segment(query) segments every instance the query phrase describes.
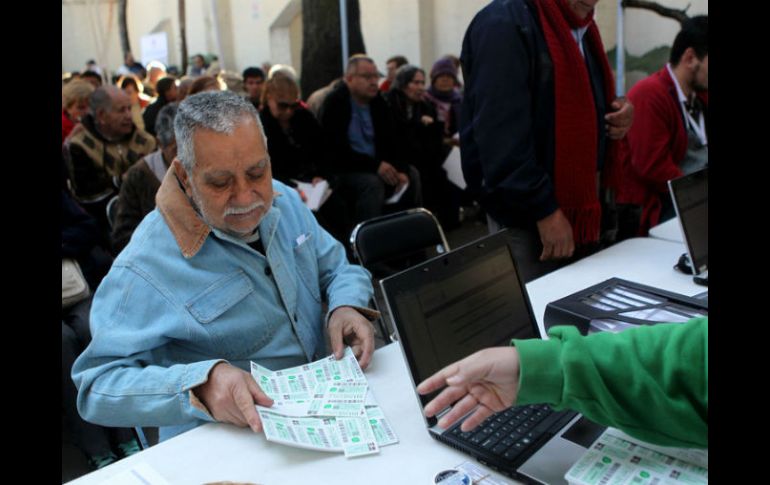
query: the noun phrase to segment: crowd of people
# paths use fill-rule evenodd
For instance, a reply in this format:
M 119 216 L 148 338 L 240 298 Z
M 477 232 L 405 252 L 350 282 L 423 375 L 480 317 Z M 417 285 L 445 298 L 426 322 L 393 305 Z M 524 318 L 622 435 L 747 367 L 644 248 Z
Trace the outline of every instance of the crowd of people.
M 425 206 L 448 231 L 460 225 L 463 205 L 478 202 L 486 213 L 490 232 L 509 227 L 517 239 L 517 258 L 525 282 L 627 237 L 646 235 L 648 228 L 672 216 L 665 192 L 665 181 L 707 166 L 708 17 L 688 19 L 674 41 L 669 63 L 622 97 L 615 96 L 613 76 L 594 19 L 594 1 L 494 1 L 475 16 L 466 33 L 461 57 L 441 56 L 428 72 L 399 55 L 388 59 L 385 77 L 371 57 L 359 53 L 348 59 L 343 76 L 314 93 L 300 93 L 297 72 L 285 65 L 248 67 L 239 75 L 220 70 L 215 61 L 198 54 L 181 80 L 156 61 L 142 67 L 130 54 L 109 83 L 94 69 L 68 76 L 62 87 L 62 256 L 76 258 L 87 277 L 92 295 L 62 310 L 63 397 L 73 437 L 97 468 L 137 450 L 127 429 L 95 426 L 161 425 L 163 439 L 206 421 L 219 420 L 260 429 L 254 410 L 235 403 L 270 401 L 249 381 L 248 360 L 284 367 L 319 358 L 325 330 L 340 356 L 343 342 L 352 345 L 365 368 L 373 350 L 370 276 L 354 263 L 348 240 L 354 225 L 389 212 Z M 299 182 L 318 184 L 325 180 L 333 192 L 317 211 L 307 210 Z M 443 164 L 459 148 L 468 188 L 462 190 L 449 180 Z M 243 323 L 258 314 L 262 320 L 252 327 Z

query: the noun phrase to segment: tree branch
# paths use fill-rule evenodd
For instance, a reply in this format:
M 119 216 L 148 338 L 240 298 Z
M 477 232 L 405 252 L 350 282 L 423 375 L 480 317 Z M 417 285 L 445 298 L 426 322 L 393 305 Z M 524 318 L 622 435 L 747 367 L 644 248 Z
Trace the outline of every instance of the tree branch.
M 689 18 L 689 17 L 686 13 L 690 7 L 690 3 L 683 10 L 678 10 L 663 6 L 653 1 L 643 0 L 622 0 L 622 8 L 635 8 L 651 10 L 662 16 L 676 20 L 681 24 Z

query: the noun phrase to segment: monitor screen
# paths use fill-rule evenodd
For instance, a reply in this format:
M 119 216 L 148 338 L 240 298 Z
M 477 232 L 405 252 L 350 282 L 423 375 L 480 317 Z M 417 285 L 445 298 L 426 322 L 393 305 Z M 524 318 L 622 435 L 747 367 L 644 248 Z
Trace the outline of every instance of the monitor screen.
M 695 273 L 702 273 L 708 269 L 708 168 L 701 170 L 669 182 L 673 201 L 682 229 L 688 251 Z

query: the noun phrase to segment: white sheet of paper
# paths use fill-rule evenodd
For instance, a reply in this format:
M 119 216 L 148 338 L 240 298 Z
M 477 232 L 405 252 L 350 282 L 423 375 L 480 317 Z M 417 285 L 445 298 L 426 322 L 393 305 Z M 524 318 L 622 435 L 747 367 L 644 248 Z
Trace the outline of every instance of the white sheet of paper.
M 401 189 L 396 192 L 389 198 L 385 201 L 385 204 L 394 204 L 398 202 L 402 196 L 409 186 L 409 182 L 406 182 L 401 188 Z
M 308 208 L 313 211 L 317 211 L 319 209 L 332 193 L 332 189 L 330 189 L 328 181 L 323 180 L 314 185 L 311 183 L 301 182 L 296 180 L 292 180 L 297 184 L 297 186 L 305 195 L 307 199 L 305 203 Z
M 465 189 L 467 185 L 463 175 L 461 163 L 461 154 L 459 146 L 453 147 L 443 165 L 443 168 L 446 170 L 449 181 L 461 189 Z

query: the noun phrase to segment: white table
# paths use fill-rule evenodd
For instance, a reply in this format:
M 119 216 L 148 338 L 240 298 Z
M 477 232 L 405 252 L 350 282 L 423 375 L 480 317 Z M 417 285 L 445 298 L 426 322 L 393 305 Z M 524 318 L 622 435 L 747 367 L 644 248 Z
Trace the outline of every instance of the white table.
M 399 443 L 381 448 L 379 454 L 350 459 L 346 459 L 342 453 L 326 453 L 299 449 L 269 442 L 260 434 L 223 424 L 208 424 L 187 432 L 71 482 L 74 485 L 97 484 L 145 461 L 172 484 L 198 484 L 223 480 L 257 483 L 265 485 L 316 484 L 430 484 L 436 473 L 472 458 L 436 441 L 429 436 L 399 344 L 391 344 L 376 351 L 366 375 L 376 398 L 398 437 Z M 517 483 L 509 478 L 494 474 L 496 477 Z
M 366 374 L 375 396 L 400 440 L 398 444 L 383 447 L 379 454 L 347 460 L 343 454 L 308 451 L 268 442 L 263 435 L 229 425 L 213 423 L 202 426 L 71 482 L 78 485 L 97 484 L 143 462 L 151 466 L 172 484 L 197 484 L 223 480 L 270 484 L 429 484 L 436 473 L 466 461 L 471 458 L 433 440 L 427 432 L 400 347 L 395 343 L 377 350 Z M 529 283 L 527 287 L 539 326 L 543 332 L 543 313 L 547 303 L 609 278 L 617 277 L 689 295 L 701 292 L 703 288 L 692 283 L 691 277 L 675 272 L 672 267 L 684 249 L 681 243 L 648 238 L 637 238 L 628 240 Z M 517 484 L 510 478 L 493 475 Z
M 683 274 L 673 269 L 680 256 L 685 250 L 684 244 L 646 237 L 628 239 L 595 254 L 532 281 L 526 285 L 531 304 L 542 335 L 545 335 L 543 317 L 547 304 L 610 278 L 616 277 L 690 296 L 703 292 L 706 288 L 693 283 L 692 276 Z
M 657 225 L 649 230 L 649 236 L 653 238 L 660 239 L 682 243 L 684 243 L 681 227 L 678 217 L 675 217 L 663 223 Z

